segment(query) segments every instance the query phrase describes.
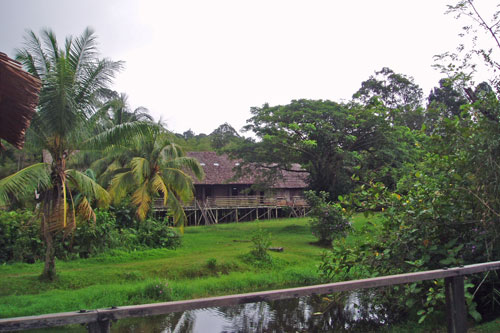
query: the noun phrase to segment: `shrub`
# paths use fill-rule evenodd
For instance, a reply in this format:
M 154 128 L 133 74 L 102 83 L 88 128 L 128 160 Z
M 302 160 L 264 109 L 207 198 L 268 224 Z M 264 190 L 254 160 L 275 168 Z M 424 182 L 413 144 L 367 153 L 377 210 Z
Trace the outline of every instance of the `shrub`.
M 256 259 L 260 261 L 268 261 L 271 259 L 269 254 L 267 252 L 268 248 L 271 243 L 271 234 L 265 231 L 259 226 L 258 230 L 254 233 L 251 239 L 253 243 L 253 248 L 250 254 Z
M 180 236 L 173 228 L 169 227 L 165 221 L 160 221 L 151 218 L 139 223 L 138 222 L 137 233 L 137 237 L 140 244 L 150 248 L 166 248 L 175 249 L 181 245 L 181 240 Z
M 112 249 L 119 249 L 128 251 L 143 248 L 166 248 L 175 249 L 181 245 L 180 235 L 164 221 L 149 219 L 140 223 L 125 216 L 126 209 L 120 209 L 121 221 L 119 226 L 113 212 L 96 210 L 96 222 L 90 221 L 78 221 L 75 230 L 70 235 L 65 235 L 61 232 L 57 234 L 54 240 L 54 244 L 57 258 L 62 259 L 85 258 L 92 257 Z M 14 211 L 8 212 L 0 210 L 0 263 L 16 261 L 32 263 L 44 258 L 45 249 L 40 234 L 40 223 L 30 211 Z
M 346 232 L 350 229 L 350 223 L 343 213 L 342 208 L 339 204 L 328 202 L 328 193 L 321 191 L 318 196 L 314 191 L 305 191 L 306 198 L 311 208 L 310 215 L 312 219 L 310 222 L 311 230 L 314 236 L 318 238 L 318 243 L 325 245 L 331 245 L 332 240 L 339 237 L 345 236 Z
M 110 249 L 120 247 L 120 234 L 116 227 L 116 222 L 114 217 L 110 212 L 96 210 L 96 222 L 90 221 L 82 221 L 78 222 L 73 234 L 64 242 L 65 246 L 64 251 L 65 256 L 69 258 L 73 254 L 81 258 L 86 258 L 92 256 Z
M 27 211 L 13 211 L 7 212 L 0 209 L 0 263 L 14 261 L 18 261 L 31 263 L 43 257 L 43 243 L 40 237 L 40 226 L 39 222 L 31 212 Z

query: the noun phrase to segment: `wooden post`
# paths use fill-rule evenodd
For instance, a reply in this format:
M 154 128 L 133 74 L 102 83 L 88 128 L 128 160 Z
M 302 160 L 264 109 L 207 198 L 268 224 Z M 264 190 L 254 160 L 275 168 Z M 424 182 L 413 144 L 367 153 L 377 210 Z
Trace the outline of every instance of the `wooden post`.
M 235 214 L 236 222 L 239 222 L 238 215 L 238 208 L 235 209 Z
M 89 333 L 109 333 L 110 331 L 110 327 L 111 325 L 110 320 L 101 320 L 103 321 L 99 321 L 88 323 L 87 328 Z
M 458 333 L 467 332 L 467 316 L 464 291 L 464 276 L 457 276 L 453 277 L 449 277 L 445 278 L 446 307 L 447 314 L 448 333 Z

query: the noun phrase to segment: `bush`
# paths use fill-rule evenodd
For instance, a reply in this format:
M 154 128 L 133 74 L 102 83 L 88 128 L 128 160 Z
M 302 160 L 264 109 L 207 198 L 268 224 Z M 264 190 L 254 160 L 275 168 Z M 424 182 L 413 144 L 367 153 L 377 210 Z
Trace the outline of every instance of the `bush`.
M 345 236 L 346 232 L 350 229 L 350 224 L 348 219 L 343 214 L 342 208 L 339 204 L 328 202 L 328 193 L 321 191 L 318 196 L 314 191 L 305 191 L 306 198 L 311 208 L 310 215 L 312 219 L 310 222 L 311 230 L 314 236 L 318 238 L 318 243 L 325 245 L 331 245 L 332 240 L 339 237 Z
M 122 243 L 120 241 L 120 233 L 117 229 L 116 225 L 116 221 L 114 217 L 110 212 L 96 210 L 96 222 L 90 221 L 79 221 L 72 235 L 68 236 L 66 240 L 62 240 L 58 243 L 64 245 L 64 247 L 59 254 L 67 258 L 74 256 L 85 258 L 99 254 L 109 249 L 120 248 Z
M 266 252 L 271 244 L 271 234 L 264 231 L 259 225 L 259 228 L 254 234 L 251 239 L 253 243 L 253 248 L 250 254 L 256 259 L 260 261 L 270 261 L 270 255 Z
M 42 258 L 44 253 L 43 248 L 43 243 L 40 237 L 40 223 L 30 211 L 13 211 L 7 212 L 0 209 L 0 263 L 15 261 L 26 262 L 31 263 Z
M 151 219 L 141 222 L 136 221 L 125 216 L 126 209 L 120 209 L 120 224 L 118 224 L 113 212 L 96 210 L 96 222 L 90 221 L 78 221 L 75 229 L 69 236 L 59 232 L 54 239 L 56 255 L 58 259 L 88 258 L 113 249 L 119 249 L 127 251 L 144 248 L 164 248 L 175 249 L 181 245 L 180 235 L 165 222 Z M 45 248 L 40 235 L 40 223 L 30 211 L 19 212 L 15 211 L 8 212 L 0 210 L 0 263 L 17 261 L 31 263 L 44 258 Z
M 138 222 L 137 233 L 137 237 L 140 244 L 150 248 L 164 248 L 175 249 L 181 245 L 181 239 L 179 234 L 172 228 L 167 225 L 166 221 L 159 221 L 155 219 L 148 219 L 139 223 Z

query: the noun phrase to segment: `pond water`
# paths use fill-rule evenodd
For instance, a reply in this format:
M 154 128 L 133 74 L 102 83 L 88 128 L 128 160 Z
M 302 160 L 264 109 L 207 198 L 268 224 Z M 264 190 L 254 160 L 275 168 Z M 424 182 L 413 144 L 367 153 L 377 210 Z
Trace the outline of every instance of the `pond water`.
M 364 332 L 375 331 L 382 326 L 388 324 L 389 318 L 381 307 L 372 305 L 367 294 L 351 293 L 352 294 L 329 296 L 314 296 L 269 302 L 249 303 L 236 306 L 212 308 L 193 310 L 159 316 L 121 320 L 113 324 L 111 331 L 123 333 L 150 332 L 173 332 L 213 333 L 226 332 L 302 332 Z

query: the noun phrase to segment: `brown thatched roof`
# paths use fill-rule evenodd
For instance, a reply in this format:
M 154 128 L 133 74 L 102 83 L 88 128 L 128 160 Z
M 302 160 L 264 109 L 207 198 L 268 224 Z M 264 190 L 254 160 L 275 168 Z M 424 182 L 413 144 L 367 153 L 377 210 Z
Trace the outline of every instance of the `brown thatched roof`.
M 41 81 L 31 75 L 23 70 L 20 63 L 10 58 L 5 54 L 0 52 L 0 137 L 19 149 L 23 148 L 26 131 L 35 112 L 36 105 L 38 104 L 38 95 L 41 88 Z
M 234 168 L 237 167 L 240 161 L 236 160 L 232 160 L 226 155 L 217 155 L 216 152 L 208 151 L 210 152 L 191 152 L 187 153 L 188 156 L 196 158 L 199 161 L 203 168 L 205 173 L 205 178 L 201 181 L 194 178 L 194 184 L 200 185 L 203 184 L 209 185 L 226 184 L 242 184 L 249 185 L 257 183 L 257 175 L 258 171 L 252 175 L 247 174 L 240 178 L 235 180 L 234 178 L 235 174 Z M 287 171 L 282 171 L 282 179 L 278 180 L 271 188 L 307 188 L 306 179 L 308 173 Z M 294 170 L 301 170 L 300 165 L 294 165 Z

